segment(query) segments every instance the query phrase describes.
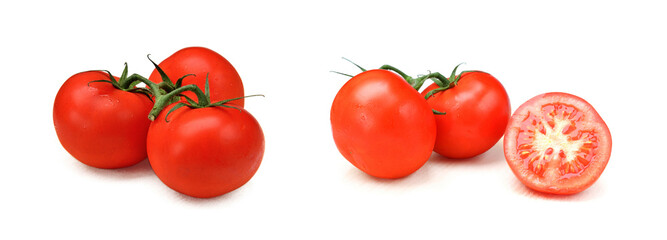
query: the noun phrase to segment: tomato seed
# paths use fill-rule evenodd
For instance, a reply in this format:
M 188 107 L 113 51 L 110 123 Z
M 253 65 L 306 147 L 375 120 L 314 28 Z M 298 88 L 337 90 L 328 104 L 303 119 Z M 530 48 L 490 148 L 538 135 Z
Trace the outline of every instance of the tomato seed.
M 550 155 L 553 153 L 553 148 L 548 148 L 545 152 L 545 154 Z

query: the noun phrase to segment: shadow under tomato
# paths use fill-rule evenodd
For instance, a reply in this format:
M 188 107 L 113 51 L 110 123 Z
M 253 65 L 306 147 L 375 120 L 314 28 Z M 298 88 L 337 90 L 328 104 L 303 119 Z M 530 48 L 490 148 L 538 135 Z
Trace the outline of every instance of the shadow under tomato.
M 434 152 L 429 160 L 437 164 L 458 165 L 469 165 L 469 166 L 501 164 L 505 162 L 505 159 L 503 149 L 503 145 L 502 140 L 497 142 L 494 146 L 485 152 L 481 154 L 471 158 L 461 159 L 452 159 L 441 155 Z
M 227 201 L 229 199 L 235 198 L 234 195 L 238 195 L 238 191 L 242 189 L 238 189 L 219 196 L 208 198 L 200 198 L 194 197 L 169 189 L 173 197 L 181 201 L 191 203 L 191 204 L 204 206 L 211 205 Z M 167 186 L 164 187 L 168 188 Z
M 484 153 L 474 157 L 466 159 L 453 159 L 447 158 L 434 152 L 431 155 L 428 161 L 419 169 L 415 172 L 403 178 L 389 179 L 380 178 L 369 175 L 358 169 L 352 166 L 349 169 L 348 176 L 364 182 L 371 182 L 375 184 L 379 183 L 383 185 L 394 185 L 399 187 L 408 185 L 411 186 L 417 185 L 431 181 L 433 177 L 442 178 L 450 175 L 445 172 L 451 170 L 450 165 L 477 167 L 483 167 L 498 164 L 505 165 L 503 149 L 502 148 L 502 141 L 500 141 L 490 149 Z M 444 167 L 447 171 L 442 171 Z M 434 172 L 438 174 L 433 174 Z
M 84 168 L 86 172 L 99 176 L 104 177 L 117 179 L 128 180 L 152 176 L 156 176 L 155 175 L 150 165 L 149 160 L 145 159 L 140 162 L 134 165 L 128 167 L 116 169 L 105 169 L 97 168 L 85 165 Z
M 163 184 L 164 188 L 165 188 L 169 191 L 171 196 L 179 200 L 180 201 L 189 203 L 194 205 L 203 206 L 208 206 L 225 203 L 226 202 L 236 198 L 237 199 L 242 197 L 241 195 L 249 193 L 251 190 L 247 189 L 252 187 L 253 182 L 251 178 L 251 180 L 240 187 L 236 189 L 226 193 L 219 196 L 212 197 L 208 198 L 199 198 L 190 196 L 179 192 L 174 190 Z
M 512 189 L 517 193 L 527 197 L 547 200 L 566 201 L 587 201 L 597 197 L 602 193 L 604 186 L 600 186 L 601 184 L 597 183 L 585 190 L 581 192 L 573 194 L 565 195 L 546 193 L 537 191 L 530 188 L 526 186 L 516 179 L 513 179 L 515 184 Z
M 352 178 L 362 183 L 371 183 L 375 185 L 379 184 L 381 186 L 397 186 L 398 188 L 408 186 L 412 186 L 427 182 L 431 178 L 430 173 L 429 162 L 428 162 L 415 172 L 407 176 L 401 178 L 389 179 L 376 177 L 368 174 L 351 165 L 347 173 L 347 177 Z

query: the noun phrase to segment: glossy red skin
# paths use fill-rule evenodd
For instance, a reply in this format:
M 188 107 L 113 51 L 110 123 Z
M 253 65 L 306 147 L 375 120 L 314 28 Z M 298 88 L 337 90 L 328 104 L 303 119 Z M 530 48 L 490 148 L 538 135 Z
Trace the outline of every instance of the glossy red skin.
M 604 170 L 610 158 L 612 145 L 611 134 L 606 124 L 595 109 L 582 98 L 567 93 L 554 92 L 539 95 L 522 104 L 514 113 L 507 128 L 504 139 L 504 153 L 508 164 L 517 178 L 526 186 L 536 191 L 554 194 L 574 194 L 585 190 L 595 183 Z M 526 137 L 534 135 L 525 128 L 534 118 L 529 114 L 539 112 L 539 116 L 546 114 L 550 111 L 544 111 L 550 104 L 557 104 L 566 109 L 575 109 L 578 114 L 570 114 L 574 120 L 570 125 L 575 126 L 577 130 L 572 130 L 567 126 L 562 133 L 568 132 L 568 141 L 572 141 L 572 136 L 589 136 L 579 138 L 593 141 L 595 147 L 583 151 L 590 154 L 583 154 L 576 152 L 588 160 L 582 162 L 585 167 L 575 173 L 562 174 L 564 170 L 563 166 L 569 166 L 561 161 L 553 161 L 546 164 L 542 175 L 538 174 L 530 168 L 531 164 L 519 155 L 524 148 L 518 148 L 524 143 L 533 144 L 535 137 Z
M 128 92 L 114 88 L 110 83 L 99 82 L 89 83 L 92 81 L 109 79 L 108 73 L 97 71 L 90 71 L 76 74 L 70 77 L 61 87 L 55 98 L 53 112 L 53 120 L 57 136 L 63 146 L 74 158 L 87 165 L 99 168 L 120 168 L 133 165 L 147 158 L 146 149 L 146 136 L 150 123 L 147 116 L 153 105 L 152 101 L 145 95 Z
M 404 79 L 392 72 L 384 70 L 370 70 L 361 73 L 348 81 L 339 91 L 334 99 L 330 114 L 333 136 L 336 145 L 341 154 L 353 165 L 369 175 L 381 178 L 399 178 L 404 177 L 418 170 L 430 157 L 435 139 L 435 122 L 431 110 L 419 93 L 410 86 Z
M 253 116 L 246 111 L 222 107 L 211 107 L 195 109 L 184 107 L 177 109 L 168 116 L 169 122 L 165 121 L 165 116 L 173 104 L 161 112 L 151 125 L 148 134 L 147 145 L 149 160 L 154 171 L 161 181 L 174 190 L 193 197 L 204 198 L 216 197 L 236 189 L 248 182 L 259 168 L 264 153 L 265 145 L 263 132 L 259 124 Z
M 500 82 L 490 74 L 478 71 L 463 73 L 457 85 L 452 88 L 433 94 L 427 101 L 431 108 L 447 114 L 443 115 L 436 115 L 437 134 L 434 151 L 448 158 L 461 159 L 474 157 L 485 152 L 496 144 L 503 135 L 510 117 L 511 109 L 508 94 Z M 422 91 L 423 96 L 439 86 L 432 84 Z
M 211 91 L 211 101 L 215 102 L 244 96 L 244 90 L 242 81 L 236 70 L 229 61 L 215 51 L 202 47 L 187 47 L 176 52 L 164 60 L 159 65 L 160 67 L 174 83 L 180 78 L 188 74 L 195 74 L 195 76 L 189 76 L 183 79 L 183 85 L 196 84 L 204 91 L 207 74 L 208 74 L 210 93 Z M 154 70 L 148 79 L 157 83 L 163 82 L 158 70 Z M 244 98 L 230 102 L 233 104 L 244 107 Z M 184 95 L 196 100 L 195 94 L 191 92 L 185 92 Z

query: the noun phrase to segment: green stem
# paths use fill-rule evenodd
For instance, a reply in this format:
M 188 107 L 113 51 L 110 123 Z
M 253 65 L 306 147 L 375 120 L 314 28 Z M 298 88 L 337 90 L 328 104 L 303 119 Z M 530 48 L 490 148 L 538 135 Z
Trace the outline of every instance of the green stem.
M 125 62 L 123 71 L 120 77 L 120 79 L 118 83 L 121 90 L 125 90 L 126 91 L 130 89 L 131 85 L 132 82 L 127 79 L 128 70 L 128 66 Z
M 129 76 L 124 83 L 121 84 L 121 87 L 126 88 L 130 88 L 131 84 L 137 81 L 143 82 L 143 83 L 147 85 L 154 94 L 154 95 L 158 95 L 155 90 L 158 90 L 159 88 L 158 84 L 157 84 L 142 76 L 135 73 Z
M 168 93 L 169 92 L 174 91 L 176 89 L 174 85 L 170 82 L 162 81 L 157 85 L 158 89 L 161 89 Z
M 428 92 L 425 96 L 426 99 L 430 98 L 434 94 L 438 92 L 444 91 L 453 87 L 457 85 L 463 74 L 471 71 L 464 71 L 457 75 L 456 73 L 459 66 L 464 63 L 459 63 L 453 70 L 449 78 L 447 78 L 438 72 L 434 73 L 424 76 L 428 79 L 432 79 L 439 87 Z
M 442 87 L 446 85 L 449 85 L 449 80 L 443 75 L 438 72 L 434 72 L 436 73 L 430 73 L 427 75 L 422 76 L 416 79 L 415 78 L 415 83 L 413 84 L 413 88 L 417 90 L 419 90 L 427 80 L 431 80 L 439 86 Z
M 389 70 L 393 71 L 397 73 L 404 78 L 408 78 L 409 76 L 400 70 L 390 65 L 386 65 L 386 64 L 382 66 L 378 69 Z
M 410 76 L 406 74 L 402 71 L 390 65 L 386 65 L 386 64 L 382 66 L 379 69 L 394 71 L 402 77 L 412 86 L 415 84 L 415 80 Z
M 367 70 L 359 65 L 344 57 L 343 58 L 343 59 L 351 63 L 361 70 L 363 72 L 367 71 Z
M 169 104 L 173 103 L 172 98 L 178 97 L 178 95 L 186 91 L 190 91 L 196 94 L 198 101 L 198 105 L 206 106 L 209 105 L 209 100 L 206 96 L 204 92 L 194 84 L 183 86 L 163 95 L 156 96 L 155 103 L 149 114 L 148 118 L 152 121 L 156 118 L 159 113 Z
M 460 78 L 463 73 L 462 73 L 458 75 L 457 76 L 456 72 L 460 65 L 464 64 L 465 63 L 461 63 L 457 65 L 452 72 L 450 78 L 449 78 L 452 84 L 457 85 Z
M 161 77 L 163 81 L 163 82 L 167 82 L 169 85 L 173 85 L 173 84 L 165 72 L 160 68 L 158 64 L 157 64 L 150 58 L 150 54 L 148 54 L 147 57 L 149 60 L 154 66 L 156 70 L 157 70 Z
M 250 97 L 257 97 L 261 96 L 262 97 L 266 97 L 262 94 L 253 94 L 255 95 L 250 95 L 234 98 L 228 99 L 213 103 L 210 104 L 210 106 L 223 106 L 229 102 L 233 101 Z

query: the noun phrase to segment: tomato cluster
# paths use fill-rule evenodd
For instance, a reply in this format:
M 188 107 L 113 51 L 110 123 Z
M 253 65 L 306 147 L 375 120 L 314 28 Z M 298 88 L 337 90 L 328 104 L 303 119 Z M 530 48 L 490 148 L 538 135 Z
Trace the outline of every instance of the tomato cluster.
M 222 195 L 244 185 L 255 174 L 262 160 L 265 146 L 263 132 L 257 120 L 244 108 L 244 91 L 241 79 L 232 65 L 218 53 L 204 47 L 189 47 L 176 52 L 159 64 L 148 79 L 136 74 L 128 76 L 126 67 L 119 79 L 108 72 L 92 71 L 75 74 L 62 85 L 54 101 L 53 119 L 57 135 L 64 148 L 77 160 L 92 167 L 112 169 L 130 166 L 148 158 L 155 173 L 161 181 L 174 190 L 193 197 L 206 198 Z M 147 88 L 135 86 L 140 82 L 146 83 Z
M 611 145 L 611 136 L 605 123 L 592 106 L 579 97 L 565 93 L 549 93 L 538 96 L 521 105 L 512 116 L 508 94 L 502 84 L 490 74 L 482 71 L 465 71 L 456 75 L 457 67 L 448 78 L 437 72 L 414 78 L 387 64 L 375 70 L 366 70 L 356 65 L 363 71 L 349 80 L 338 92 L 331 107 L 330 118 L 334 142 L 345 159 L 367 174 L 381 178 L 400 178 L 411 174 L 425 164 L 433 151 L 447 158 L 460 159 L 470 158 L 486 152 L 504 136 L 504 152 L 509 166 L 520 181 L 530 188 L 538 191 L 559 194 L 570 194 L 580 192 L 592 185 L 602 173 L 610 157 Z M 420 88 L 428 79 L 434 82 L 419 93 Z
M 379 69 L 367 71 L 360 67 L 363 72 L 353 77 L 340 89 L 333 102 L 330 115 L 334 140 L 341 154 L 355 166 L 370 175 L 382 178 L 399 178 L 407 176 L 419 169 L 429 158 L 433 151 L 450 158 L 469 158 L 480 154 L 491 148 L 502 136 L 510 116 L 510 107 L 509 98 L 501 83 L 488 73 L 477 71 L 469 71 L 457 76 L 456 68 L 449 79 L 438 73 L 432 73 L 415 79 L 387 64 Z M 421 87 L 428 79 L 433 80 L 432 84 L 419 93 Z

